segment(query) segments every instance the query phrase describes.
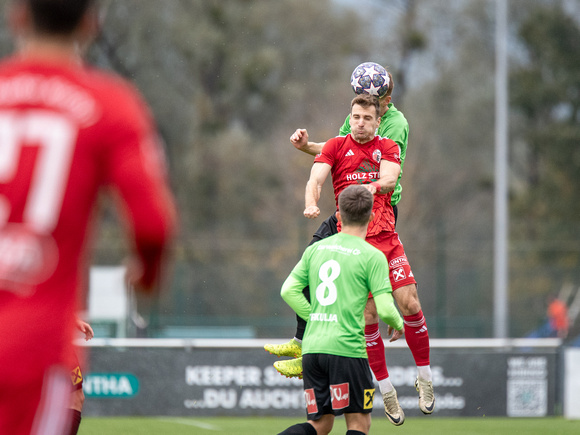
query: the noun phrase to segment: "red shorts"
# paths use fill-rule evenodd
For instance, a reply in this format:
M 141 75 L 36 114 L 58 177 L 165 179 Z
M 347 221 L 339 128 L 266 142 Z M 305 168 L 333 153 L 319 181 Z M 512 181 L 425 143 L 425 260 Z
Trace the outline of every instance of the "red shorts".
M 412 284 L 416 284 L 411 268 L 405 253 L 403 245 L 396 232 L 389 232 L 385 231 L 373 236 L 367 237 L 366 241 L 384 253 L 389 263 L 389 275 L 393 291 L 404 286 Z

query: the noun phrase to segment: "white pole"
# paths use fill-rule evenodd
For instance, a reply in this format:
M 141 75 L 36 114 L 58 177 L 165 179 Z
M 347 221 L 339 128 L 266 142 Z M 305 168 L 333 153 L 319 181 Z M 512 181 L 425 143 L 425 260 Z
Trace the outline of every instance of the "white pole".
M 509 265 L 508 248 L 508 152 L 507 148 L 508 128 L 507 38 L 507 0 L 496 0 L 496 60 L 495 83 L 495 213 L 494 218 L 495 222 L 494 231 L 494 338 L 508 338 L 508 269 Z

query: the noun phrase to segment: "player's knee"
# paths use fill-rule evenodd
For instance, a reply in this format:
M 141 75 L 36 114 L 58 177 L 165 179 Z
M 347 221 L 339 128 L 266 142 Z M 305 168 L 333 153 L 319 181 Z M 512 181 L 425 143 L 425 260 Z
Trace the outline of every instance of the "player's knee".
M 421 307 L 416 288 L 416 284 L 412 284 L 397 289 L 392 293 L 396 302 L 403 315 L 412 315 L 417 313 L 421 311 Z
M 408 314 L 405 315 L 412 315 L 417 314 L 420 310 L 421 312 L 421 306 L 418 299 L 411 299 L 407 305 L 405 310 Z
M 326 435 L 330 433 L 332 431 L 334 420 L 334 418 L 326 418 L 326 414 L 324 417 L 315 422 L 311 421 L 309 421 L 316 430 L 317 434 L 318 435 L 322 435 L 322 434 Z
M 348 431 L 347 430 L 347 434 L 366 434 L 370 433 L 371 423 L 371 418 L 370 414 L 345 414 Z
M 379 323 L 379 318 L 377 314 L 377 316 L 373 316 L 365 314 L 365 325 L 372 325 L 378 323 Z

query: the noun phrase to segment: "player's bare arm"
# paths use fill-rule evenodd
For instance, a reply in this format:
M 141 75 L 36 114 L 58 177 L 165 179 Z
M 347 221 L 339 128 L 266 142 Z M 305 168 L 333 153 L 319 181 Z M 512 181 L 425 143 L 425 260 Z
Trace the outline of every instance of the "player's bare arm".
M 317 143 L 308 141 L 308 134 L 306 129 L 297 129 L 294 134 L 290 138 L 291 142 L 295 148 L 310 155 L 315 156 L 321 152 L 324 142 Z
M 393 191 L 396 185 L 399 176 L 400 170 L 400 165 L 397 163 L 391 162 L 387 160 L 382 160 L 380 166 L 380 176 L 379 180 L 371 184 L 365 185 L 370 192 L 374 194 L 380 193 L 381 194 L 385 194 Z
M 77 329 L 85 335 L 85 340 L 87 341 L 93 338 L 94 336 L 94 332 L 89 324 L 83 321 L 77 317 L 75 320 L 76 325 Z
M 320 214 L 320 210 L 317 205 L 319 200 L 322 187 L 331 170 L 331 166 L 326 163 L 319 162 L 315 162 L 312 167 L 310 177 L 307 183 L 305 193 L 305 205 L 304 216 L 310 219 L 316 219 Z
M 306 129 L 297 129 L 290 137 L 290 141 L 296 148 L 301 150 L 305 147 L 308 147 L 308 133 Z
M 405 331 L 401 330 L 397 330 L 392 327 L 393 326 L 388 325 L 387 334 L 389 336 L 390 336 L 389 342 L 393 342 L 403 337 Z
M 325 143 L 326 142 L 312 142 L 308 141 L 306 145 L 298 146 L 295 145 L 296 148 L 301 151 L 310 155 L 315 156 L 321 153 L 323 147 Z

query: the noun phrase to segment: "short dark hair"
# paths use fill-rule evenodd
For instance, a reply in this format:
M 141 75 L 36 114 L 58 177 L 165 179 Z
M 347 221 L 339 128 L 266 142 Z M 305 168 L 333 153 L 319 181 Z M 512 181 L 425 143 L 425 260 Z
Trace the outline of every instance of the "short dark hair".
M 379 99 L 375 96 L 368 94 L 359 94 L 352 99 L 351 104 L 351 110 L 354 105 L 359 105 L 364 108 L 372 107 L 374 106 L 376 110 L 376 117 L 380 119 L 380 106 Z
M 391 73 L 387 71 L 387 72 L 389 79 L 389 84 L 388 89 L 386 93 L 383 97 L 383 98 L 386 97 L 391 96 L 394 88 L 394 83 L 393 78 Z
M 338 200 L 339 210 L 342 222 L 346 225 L 356 225 L 358 226 L 367 225 L 372 211 L 374 197 L 367 188 L 362 185 L 350 185 L 341 192 Z
M 87 10 L 95 5 L 96 0 L 17 0 L 25 3 L 28 7 L 30 11 L 35 29 L 40 33 L 55 35 L 69 35 L 76 29 Z

